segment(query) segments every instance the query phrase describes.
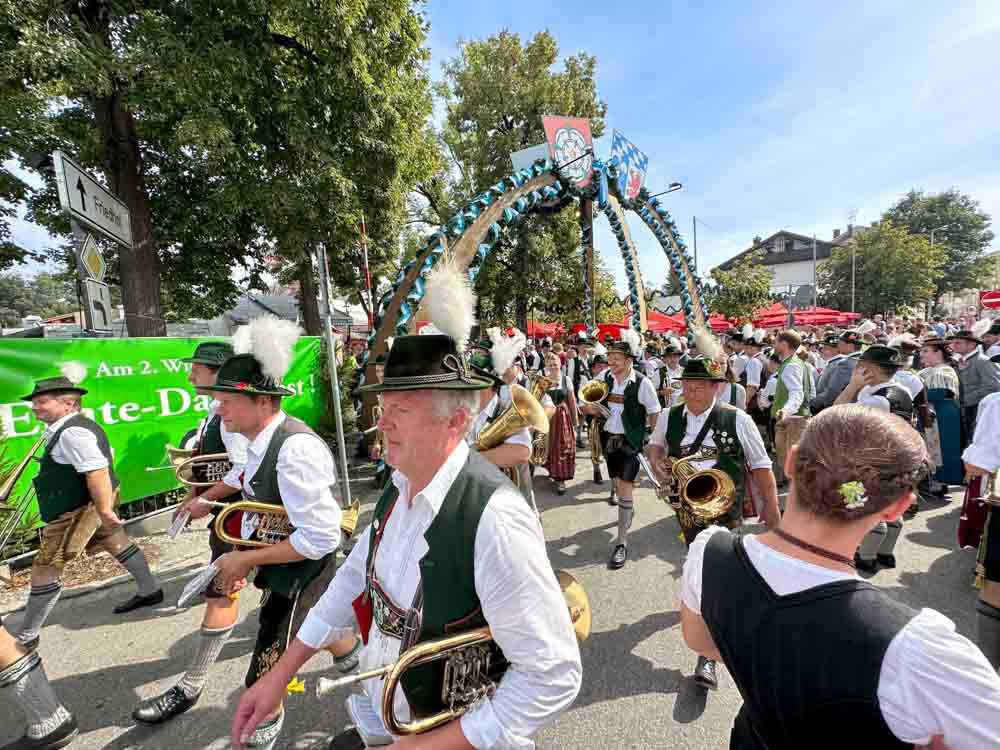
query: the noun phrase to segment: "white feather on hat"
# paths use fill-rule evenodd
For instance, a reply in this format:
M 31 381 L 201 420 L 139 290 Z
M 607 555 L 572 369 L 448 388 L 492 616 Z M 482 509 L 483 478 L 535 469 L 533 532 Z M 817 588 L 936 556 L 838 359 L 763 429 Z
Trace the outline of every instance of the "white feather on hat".
M 475 314 L 476 296 L 471 286 L 467 272 L 459 270 L 453 258 L 449 257 L 440 259 L 428 274 L 425 283 L 425 295 L 424 300 L 431 323 L 442 333 L 453 339 L 459 352 L 463 352 L 466 348 L 471 331 L 475 323 Z
M 717 340 L 710 331 L 703 327 L 694 329 L 694 342 L 700 354 L 713 360 L 718 361 L 723 351 L 721 346 Z
M 622 328 L 619 335 L 620 340 L 628 345 L 633 357 L 636 358 L 640 357 L 642 353 L 642 341 L 638 332 L 631 328 Z
M 892 348 L 898 348 L 904 344 L 906 344 L 914 348 L 919 346 L 914 336 L 909 333 L 904 333 L 890 339 L 887 345 Z
M 513 336 L 506 336 L 500 328 L 491 328 L 486 332 L 493 344 L 491 352 L 494 373 L 500 376 L 513 365 L 518 355 L 526 348 L 526 338 L 524 333 L 515 328 Z
M 755 343 L 762 345 L 766 337 L 766 331 L 763 329 L 758 329 L 753 332 L 752 338 Z
M 993 322 L 990 318 L 983 318 L 974 323 L 971 328 L 971 332 L 975 338 L 980 338 L 989 331 Z
M 869 320 L 865 320 L 855 328 L 851 330 L 859 335 L 865 335 L 871 332 L 877 328 L 877 325 L 873 322 Z
M 752 323 L 747 323 L 742 327 L 741 334 L 742 338 L 745 340 L 752 337 L 754 330 Z
M 85 379 L 87 374 L 87 369 L 82 363 L 70 361 L 72 362 L 66 362 L 60 365 L 59 369 L 62 375 L 73 384 L 77 385 Z
M 607 350 L 606 346 L 598 340 L 593 344 L 593 352 L 595 356 L 607 356 Z
M 233 346 L 235 354 L 252 354 L 260 364 L 262 374 L 279 384 L 291 363 L 293 346 L 301 334 L 301 329 L 294 323 L 269 314 L 254 319 L 237 329 L 233 337 Z

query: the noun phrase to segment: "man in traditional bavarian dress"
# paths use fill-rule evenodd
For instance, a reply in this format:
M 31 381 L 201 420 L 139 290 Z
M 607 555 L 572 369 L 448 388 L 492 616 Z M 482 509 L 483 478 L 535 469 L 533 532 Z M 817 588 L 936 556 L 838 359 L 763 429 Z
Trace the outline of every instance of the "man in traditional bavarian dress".
M 661 409 L 654 385 L 650 379 L 633 368 L 633 363 L 641 354 L 639 334 L 631 329 L 622 329 L 619 339 L 611 343 L 608 353 L 609 370 L 601 376 L 607 388 L 607 395 L 601 403 L 580 406 L 581 412 L 600 417 L 605 410 L 608 415 L 602 429 L 601 441 L 609 475 L 614 480 L 609 503 L 618 505 L 618 534 L 608 563 L 609 569 L 621 569 L 627 561 L 627 536 L 634 517 L 633 487 L 640 470 L 639 456 L 643 449 L 647 433 L 651 430 Z
M 810 401 L 810 408 L 813 413 L 817 413 L 833 404 L 847 386 L 861 352 L 863 333 L 858 330 L 848 330 L 839 335 L 831 334 L 824 339 L 822 349 L 835 351 L 828 360 L 817 383 L 816 392 Z
M 259 680 L 277 661 L 307 610 L 318 598 L 332 574 L 333 556 L 341 541 L 341 510 L 333 493 L 337 482 L 332 454 L 324 441 L 302 422 L 283 413 L 280 399 L 294 393 L 281 385 L 299 329 L 292 323 L 265 316 L 236 331 L 233 348 L 239 353 L 224 362 L 213 384 L 200 386 L 218 399 L 218 412 L 227 431 L 242 434 L 248 441 L 241 488 L 246 499 L 277 506 L 287 514 L 287 536 L 266 546 L 238 548 L 226 552 L 213 561 L 219 572 L 209 587 L 227 599 L 242 589 L 250 572 L 256 568 L 254 585 L 265 592 L 260 609 L 258 633 L 246 679 L 247 687 Z M 165 693 L 144 702 L 132 713 L 135 720 L 156 725 L 190 709 L 198 701 L 207 672 L 233 629 L 236 603 L 223 602 L 206 612 L 206 623 L 190 666 L 180 682 Z M 284 713 L 278 707 L 251 738 L 251 747 L 271 748 L 280 733 Z M 252 538 L 257 530 L 253 515 L 233 518 L 236 522 L 232 537 Z M 356 646 L 352 637 L 335 644 L 345 656 Z
M 571 392 L 575 395 L 581 386 L 590 380 L 590 375 L 586 353 L 589 342 L 585 333 L 581 332 L 575 341 L 567 349 L 567 358 L 565 368 L 565 373 Z M 583 438 L 584 420 L 576 418 L 577 414 L 573 414 L 576 426 L 575 434 L 576 446 L 580 448 L 585 446 Z
M 377 503 L 372 521 L 274 669 L 242 697 L 233 722 L 232 741 L 238 749 L 259 719 L 275 710 L 291 677 L 322 647 L 359 626 L 367 644 L 360 658 L 364 672 L 394 662 L 409 646 L 486 625 L 509 666 L 495 690 L 461 717 L 426 733 L 394 739 L 384 726 L 377 733 L 395 748 L 433 748 L 437 750 L 534 748 L 531 736 L 565 710 L 574 700 L 583 678 L 579 650 L 563 596 L 546 553 L 541 526 L 516 489 L 496 468 L 468 446 L 465 437 L 478 406 L 478 393 L 492 384 L 469 368 L 462 353 L 472 324 L 473 295 L 464 272 L 438 269 L 448 261 L 441 261 L 428 280 L 425 301 L 438 334 L 397 337 L 390 353 L 383 384 L 364 388 L 383 395 L 385 410 L 380 425 L 386 431 L 389 463 L 396 468 L 391 485 Z M 394 712 L 402 721 L 440 711 L 444 661 L 406 672 L 394 697 Z M 383 725 L 383 679 L 365 680 L 365 695 L 353 695 L 347 700 L 351 716 L 375 713 Z M 360 750 L 366 745 L 359 731 L 353 728 L 335 737 L 330 747 L 339 750 Z M 440 273 L 465 312 L 456 317 L 456 304 L 435 307 Z M 360 725 L 370 735 L 370 721 Z
M 88 391 L 79 385 L 87 374 L 83 366 L 76 363 L 66 363 L 61 368 L 63 375 L 37 381 L 32 392 L 22 398 L 31 402 L 33 415 L 46 425 L 45 446 L 34 482 L 40 516 L 44 524 L 40 546 L 32 564 L 30 594 L 16 637 L 31 649 L 37 646 L 42 628 L 62 592 L 61 576 L 65 565 L 87 551 L 105 551 L 123 565 L 136 581 L 138 591 L 132 598 L 113 609 L 118 614 L 162 603 L 163 589 L 151 572 L 144 553 L 127 535 L 116 512 L 119 482 L 113 468 L 114 460 L 109 441 L 102 427 L 81 412 L 81 399 Z
M 776 485 L 771 461 L 755 423 L 745 411 L 718 401 L 718 386 L 726 381 L 723 365 L 708 357 L 690 358 L 682 375 L 683 404 L 672 407 L 660 414 L 648 448 L 648 457 L 677 512 L 686 545 L 690 545 L 704 527 L 685 514 L 679 499 L 682 486 L 673 475 L 673 463 L 690 457 L 698 471 L 714 467 L 729 476 L 735 487 L 735 496 L 726 516 L 716 523 L 731 529 L 740 529 L 744 515 L 744 502 L 751 482 L 763 498 L 759 515 L 769 529 L 780 521 Z M 703 687 L 717 689 L 716 663 L 700 656 L 695 671 L 695 682 Z
M 682 352 L 679 342 L 675 339 L 671 339 L 665 345 L 662 365 L 653 379 L 661 406 L 665 408 L 676 404 L 680 397 L 679 381 L 684 369 L 680 364 Z
M 774 348 L 781 361 L 776 376 L 776 389 L 771 405 L 771 416 L 774 421 L 776 464 L 783 468 L 786 456 L 804 430 L 807 419 L 810 414 L 809 402 L 812 394 L 805 365 L 796 353 L 801 345 L 801 336 L 795 330 L 784 330 L 777 335 Z
M 25 733 L 20 739 L 5 745 L 0 750 L 54 750 L 68 746 L 78 734 L 77 724 L 73 716 L 59 700 L 49 682 L 40 657 L 37 651 L 25 649 L 5 628 L 0 617 L 0 700 L 12 702 L 20 707 L 28 721 Z

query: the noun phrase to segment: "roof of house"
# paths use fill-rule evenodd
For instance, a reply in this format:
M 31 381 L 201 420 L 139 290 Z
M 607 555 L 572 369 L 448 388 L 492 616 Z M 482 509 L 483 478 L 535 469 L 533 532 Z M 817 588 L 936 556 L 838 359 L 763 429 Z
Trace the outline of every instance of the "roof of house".
M 281 294 L 244 293 L 239 300 L 234 308 L 228 311 L 224 315 L 237 323 L 246 323 L 255 318 L 265 314 L 271 314 L 283 319 L 293 321 L 298 321 L 298 302 L 294 296 Z
M 726 271 L 731 269 L 736 263 L 748 255 L 758 252 L 764 252 L 759 261 L 762 265 L 778 265 L 786 263 L 805 261 L 813 259 L 813 238 L 785 230 L 781 230 L 717 266 L 722 270 Z M 766 252 L 762 249 L 778 238 L 798 240 L 809 244 L 807 247 L 799 248 L 787 251 Z M 827 241 L 816 239 L 816 259 L 824 259 L 830 257 L 834 244 Z

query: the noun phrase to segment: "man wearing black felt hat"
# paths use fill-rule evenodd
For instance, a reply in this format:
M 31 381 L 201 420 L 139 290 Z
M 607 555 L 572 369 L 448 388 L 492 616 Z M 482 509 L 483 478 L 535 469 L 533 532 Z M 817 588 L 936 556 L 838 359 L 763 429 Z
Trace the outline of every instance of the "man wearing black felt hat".
M 950 348 L 959 357 L 957 367 L 961 389 L 960 399 L 963 415 L 963 447 L 971 441 L 974 434 L 979 404 L 987 396 L 1000 390 L 1000 365 L 991 361 L 982 351 L 982 337 L 992 326 L 991 321 L 983 319 L 972 325 L 970 329 L 960 330 L 948 337 Z
M 568 707 L 578 692 L 582 674 L 579 651 L 567 607 L 547 557 L 540 522 L 511 482 L 466 443 L 466 435 L 478 410 L 479 393 L 493 384 L 470 368 L 464 352 L 474 320 L 475 299 L 465 270 L 442 258 L 427 277 L 424 303 L 431 322 L 419 335 L 397 337 L 387 359 L 383 383 L 363 386 L 365 392 L 381 394 L 385 409 L 379 424 L 386 437 L 388 463 L 395 468 L 391 483 L 376 504 L 372 520 L 286 652 L 267 675 L 243 695 L 233 723 L 232 741 L 240 749 L 259 718 L 276 710 L 290 680 L 319 649 L 359 626 L 367 645 L 361 656 L 363 672 L 387 665 L 412 646 L 443 635 L 486 625 L 510 666 L 496 688 L 467 713 L 417 737 L 393 738 L 383 707 L 383 679 L 365 679 L 364 692 L 349 696 L 347 709 L 353 718 L 363 711 L 369 719 L 335 737 L 331 746 L 337 750 L 360 750 L 368 745 L 422 746 L 445 750 L 503 744 L 533 749 L 532 734 Z M 391 705 L 396 716 L 426 716 L 442 709 L 443 660 L 403 675 Z M 385 726 L 371 720 L 373 712 Z
M 114 470 L 114 458 L 108 438 L 100 425 L 81 412 L 82 398 L 88 391 L 80 385 L 86 377 L 86 369 L 78 363 L 64 363 L 60 368 L 62 375 L 37 381 L 31 393 L 21 397 L 30 402 L 35 417 L 45 424 L 44 447 L 34 484 L 40 516 L 45 525 L 42 531 L 40 547 L 33 560 L 29 598 L 16 637 L 31 649 L 37 648 L 41 630 L 62 592 L 61 575 L 65 566 L 89 549 L 106 551 L 128 570 L 137 583 L 138 591 L 129 601 L 114 608 L 118 614 L 163 602 L 163 591 L 150 569 L 144 553 L 127 535 L 116 512 L 119 482 Z

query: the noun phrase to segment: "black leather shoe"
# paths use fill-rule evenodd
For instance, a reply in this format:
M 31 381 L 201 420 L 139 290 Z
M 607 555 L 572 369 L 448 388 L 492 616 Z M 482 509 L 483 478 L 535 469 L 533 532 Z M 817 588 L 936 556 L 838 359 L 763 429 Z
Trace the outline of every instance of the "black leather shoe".
M 169 720 L 185 712 L 194 706 L 200 697 L 200 693 L 193 698 L 188 698 L 179 686 L 174 686 L 164 693 L 139 705 L 133 712 L 132 716 L 137 721 L 148 724 L 159 724 Z
M 332 739 L 328 746 L 328 750 L 365 750 L 365 744 L 360 735 L 356 729 L 350 729 L 339 734 Z
M 555 488 L 558 495 L 565 495 L 566 489 L 564 481 L 556 481 L 555 484 Z
M 22 647 L 28 651 L 37 651 L 40 644 L 40 635 L 39 635 L 26 642 L 19 642 Z
M 38 738 L 31 738 L 26 735 L 14 742 L 3 746 L 0 750 L 56 750 L 66 747 L 71 744 L 78 734 L 78 728 L 74 717 L 70 715 L 61 725 L 44 737 Z
M 878 570 L 878 563 L 876 559 L 869 560 L 865 560 L 856 553 L 854 559 L 856 570 L 872 574 L 876 573 Z
M 878 554 L 876 558 L 878 565 L 887 568 L 896 568 L 896 560 L 893 554 Z
M 623 544 L 619 544 L 615 546 L 608 563 L 609 569 L 620 569 L 625 565 L 627 558 L 627 547 Z
M 114 613 L 121 614 L 129 612 L 142 607 L 158 605 L 164 601 L 164 594 L 162 588 L 152 594 L 146 596 L 136 595 L 127 601 L 119 605 L 114 608 Z
M 593 482 L 597 484 L 603 484 L 604 480 L 599 466 L 595 466 L 594 469 Z
M 694 675 L 694 680 L 697 685 L 706 689 L 716 690 L 718 687 L 718 683 L 716 671 L 716 662 L 699 655 Z

